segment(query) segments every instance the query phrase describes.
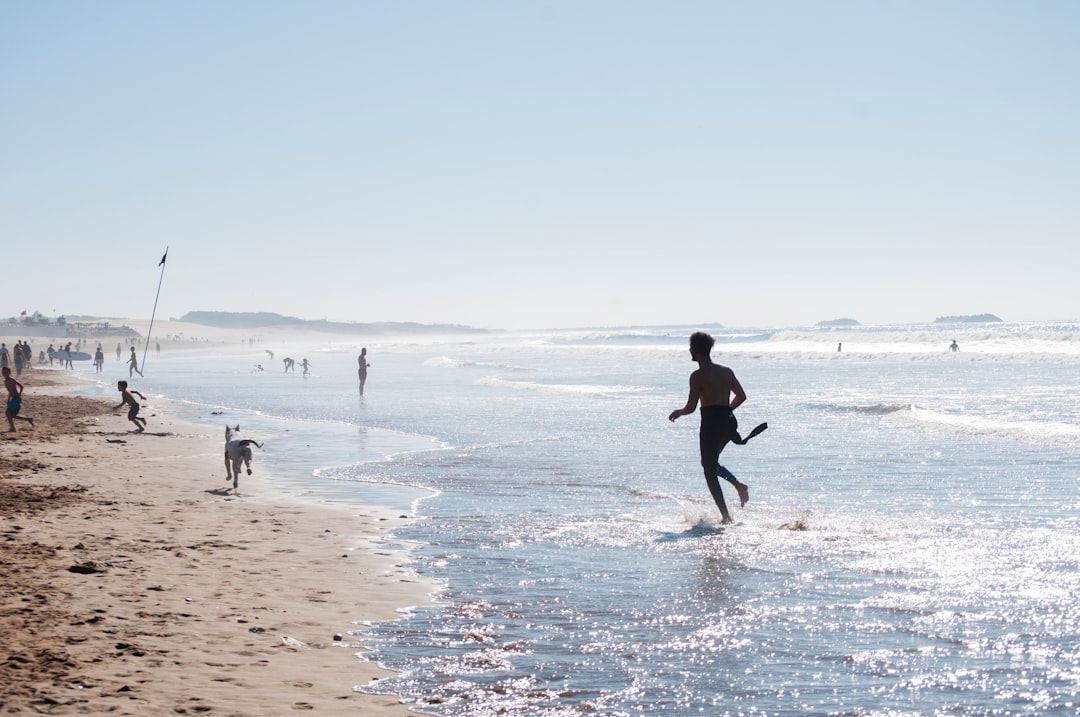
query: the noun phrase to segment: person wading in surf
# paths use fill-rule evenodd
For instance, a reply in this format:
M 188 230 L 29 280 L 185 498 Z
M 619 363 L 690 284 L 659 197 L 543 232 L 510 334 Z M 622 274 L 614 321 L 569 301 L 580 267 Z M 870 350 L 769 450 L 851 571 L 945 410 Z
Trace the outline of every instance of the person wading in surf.
M 712 362 L 710 355 L 714 342 L 713 337 L 703 332 L 695 332 L 689 339 L 691 357 L 700 367 L 691 374 L 689 381 L 689 395 L 685 406 L 672 412 L 668 419 L 673 422 L 679 417 L 692 414 L 701 403 L 701 422 L 699 434 L 700 457 L 707 485 L 725 523 L 732 522 L 718 479 L 721 475 L 736 488 L 742 505 L 749 501 L 748 487 L 718 463 L 720 454 L 729 441 L 742 445 L 768 427 L 765 422 L 753 429 L 745 439 L 739 435 L 734 410 L 746 400 L 746 394 L 731 368 Z

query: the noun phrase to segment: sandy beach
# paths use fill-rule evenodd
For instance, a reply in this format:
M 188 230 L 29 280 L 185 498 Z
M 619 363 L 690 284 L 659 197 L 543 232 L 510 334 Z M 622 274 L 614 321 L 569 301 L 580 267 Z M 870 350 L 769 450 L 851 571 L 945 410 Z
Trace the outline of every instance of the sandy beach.
M 407 556 L 382 544 L 386 532 L 408 518 L 379 509 L 348 509 L 305 503 L 273 492 L 263 479 L 267 468 L 256 455 L 253 476 L 242 476 L 237 496 L 226 481 L 222 453 L 224 427 L 186 423 L 162 400 L 144 402 L 147 432 L 136 435 L 124 414 L 103 401 L 75 396 L 78 381 L 60 371 L 36 368 L 20 377 L 25 387 L 22 415 L 34 418 L 34 426 L 21 422 L 0 441 L 0 529 L 3 545 L 0 578 L 6 586 L 0 601 L 0 679 L 4 684 L 0 705 L 4 713 L 151 715 L 167 714 L 278 715 L 307 710 L 327 714 L 414 715 L 393 696 L 365 695 L 353 689 L 387 674 L 357 655 L 364 650 L 350 633 L 361 621 L 393 619 L 405 607 L 425 603 L 435 586 L 418 579 L 403 563 Z

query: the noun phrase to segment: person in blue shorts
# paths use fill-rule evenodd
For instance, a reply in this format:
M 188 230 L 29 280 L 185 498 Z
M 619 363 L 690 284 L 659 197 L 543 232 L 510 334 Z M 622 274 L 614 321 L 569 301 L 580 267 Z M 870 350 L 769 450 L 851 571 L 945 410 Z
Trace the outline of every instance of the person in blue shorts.
M 22 404 L 21 399 L 23 389 L 23 385 L 11 376 L 11 369 L 5 365 L 2 369 L 5 387 L 8 392 L 8 399 L 6 409 L 6 416 L 9 423 L 9 432 L 16 431 L 14 420 L 28 421 L 33 428 L 33 419 L 29 417 L 19 416 Z

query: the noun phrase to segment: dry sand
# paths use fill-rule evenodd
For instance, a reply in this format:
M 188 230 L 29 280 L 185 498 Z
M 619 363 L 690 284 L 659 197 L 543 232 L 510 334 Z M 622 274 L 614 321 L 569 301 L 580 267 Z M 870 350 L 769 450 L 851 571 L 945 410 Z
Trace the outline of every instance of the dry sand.
M 185 423 L 162 401 L 145 402 L 142 413 L 149 423 L 146 433 L 134 434 L 125 414 L 96 399 L 76 397 L 74 380 L 60 372 L 39 368 L 23 373 L 23 414 L 35 419 L 34 429 L 22 422 L 0 442 L 0 659 L 0 711 L 10 714 L 217 715 L 281 715 L 306 710 L 325 714 L 414 715 L 394 697 L 363 694 L 354 689 L 388 673 L 356 656 L 363 650 L 350 633 L 360 621 L 394 619 L 403 607 L 425 603 L 435 586 L 416 577 L 402 562 L 407 556 L 380 543 L 386 532 L 406 519 L 381 509 L 348 510 L 302 502 L 272 492 L 260 477 L 266 472 L 256 451 L 254 476 L 242 476 L 237 497 L 225 481 L 222 428 Z

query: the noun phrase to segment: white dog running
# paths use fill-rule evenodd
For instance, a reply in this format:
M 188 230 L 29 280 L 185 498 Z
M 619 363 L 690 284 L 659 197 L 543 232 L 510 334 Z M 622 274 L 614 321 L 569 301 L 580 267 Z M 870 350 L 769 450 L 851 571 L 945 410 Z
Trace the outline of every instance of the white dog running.
M 235 437 L 240 429 L 238 424 L 234 427 L 226 426 L 224 455 L 227 474 L 226 480 L 232 480 L 234 490 L 238 489 L 238 481 L 242 464 L 246 465 L 247 474 L 252 475 L 251 465 L 252 457 L 251 444 L 262 449 L 262 445 L 251 439 L 239 439 Z

